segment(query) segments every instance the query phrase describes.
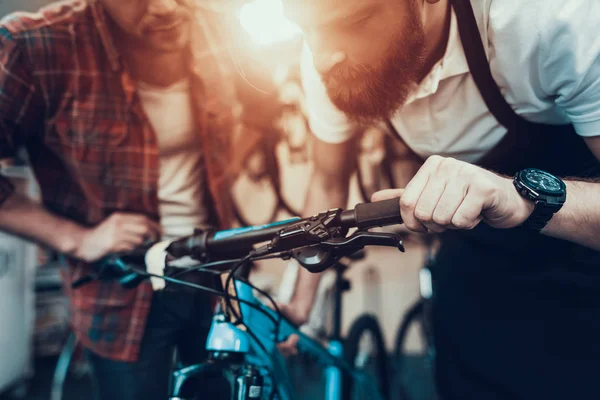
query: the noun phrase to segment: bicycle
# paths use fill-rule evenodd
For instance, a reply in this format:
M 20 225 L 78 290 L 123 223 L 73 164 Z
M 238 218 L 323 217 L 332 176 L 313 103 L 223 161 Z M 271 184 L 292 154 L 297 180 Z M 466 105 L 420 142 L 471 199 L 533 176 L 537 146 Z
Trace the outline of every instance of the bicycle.
M 387 361 L 384 349 L 376 359 L 377 377 L 371 376 L 364 371 L 369 352 L 362 353 L 361 340 L 368 333 L 374 335 L 376 348 L 383 349 L 383 339 L 376 320 L 369 316 L 358 319 L 344 343 L 340 335 L 341 297 L 347 286 L 343 278 L 344 267 L 339 260 L 368 246 L 392 246 L 404 252 L 401 236 L 394 233 L 369 232 L 369 228 L 401 223 L 398 198 L 377 203 L 360 204 L 353 210 L 334 209 L 306 219 L 294 219 L 257 227 L 239 228 L 222 232 L 198 231 L 192 236 L 173 241 L 166 249 L 166 253 L 177 259 L 190 256 L 203 264 L 181 270 L 174 276 L 155 274 L 138 267 L 146 257 L 148 248 L 125 255 L 113 255 L 98 263 L 98 273 L 74 283 L 75 289 L 93 279 L 117 279 L 126 287 L 134 287 L 147 278 L 155 278 L 213 293 L 223 298 L 223 302 L 216 308 L 206 346 L 211 356 L 209 362 L 174 369 L 170 400 L 194 399 L 189 383 L 196 377 L 209 371 L 219 371 L 229 380 L 232 389 L 229 395 L 230 400 L 267 399 L 290 400 L 295 398 L 283 357 L 275 345 L 293 334 L 299 335 L 298 352 L 309 355 L 325 366 L 326 400 L 345 400 L 354 398 L 387 399 L 389 395 Z M 269 296 L 236 273 L 248 262 L 268 258 L 295 259 L 311 272 L 320 272 L 335 266 L 338 283 L 336 292 L 337 304 L 334 320 L 334 334 L 327 347 L 304 335 L 278 312 L 277 304 Z M 221 291 L 183 281 L 181 275 L 198 270 L 213 272 L 216 277 L 229 270 Z M 271 309 L 255 298 L 254 290 L 265 296 L 273 303 Z M 356 227 L 357 231 L 349 235 L 349 230 Z

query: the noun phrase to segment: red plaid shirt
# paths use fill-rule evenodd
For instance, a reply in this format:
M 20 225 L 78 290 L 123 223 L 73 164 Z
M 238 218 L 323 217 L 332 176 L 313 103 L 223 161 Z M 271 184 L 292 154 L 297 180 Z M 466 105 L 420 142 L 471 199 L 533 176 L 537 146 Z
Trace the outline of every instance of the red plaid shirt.
M 22 145 L 27 148 L 41 191 L 43 203 L 48 210 L 86 226 L 94 226 L 115 211 L 142 213 L 159 221 L 157 189 L 159 160 L 156 137 L 143 111 L 136 93 L 135 84 L 122 63 L 106 24 L 104 11 L 98 3 L 81 0 L 55 4 L 35 14 L 14 14 L 5 18 L 0 25 L 0 158 L 13 156 L 16 148 Z M 229 64 L 217 59 L 209 24 L 200 13 L 198 31 L 190 48 L 190 73 L 197 131 L 201 138 L 203 152 L 217 219 L 224 225 L 231 221 L 228 191 L 232 178 L 230 150 L 235 125 L 234 112 L 237 108 L 224 66 Z M 152 297 L 150 284 L 143 284 L 135 290 L 125 290 L 116 283 L 96 282 L 73 291 L 67 284 L 89 273 L 91 266 L 71 260 L 65 274 L 65 287 L 71 300 L 71 324 L 83 344 L 102 356 L 123 361 L 136 361 Z M 14 190 L 8 181 L 0 177 L 0 205 Z

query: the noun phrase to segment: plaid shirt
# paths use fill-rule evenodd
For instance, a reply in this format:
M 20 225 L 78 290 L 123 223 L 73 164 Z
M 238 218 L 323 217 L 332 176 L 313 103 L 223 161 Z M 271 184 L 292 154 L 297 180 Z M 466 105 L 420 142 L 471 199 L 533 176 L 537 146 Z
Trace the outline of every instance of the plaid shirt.
M 141 213 L 158 221 L 158 196 L 159 156 L 156 137 L 141 107 L 134 82 L 122 63 L 107 26 L 105 13 L 98 3 L 81 0 L 74 0 L 55 4 L 35 14 L 18 13 L 5 17 L 0 26 L 0 158 L 13 156 L 17 147 L 26 146 L 40 188 L 44 206 L 53 213 L 87 226 L 94 226 L 115 211 Z M 230 64 L 218 59 L 214 34 L 205 15 L 199 13 L 196 33 L 190 49 L 190 72 L 196 124 L 206 165 L 208 184 L 218 220 L 224 225 L 232 220 L 228 192 L 232 177 L 231 143 L 236 125 L 235 111 L 240 109 L 235 101 L 231 78 L 223 67 Z M 152 296 L 151 285 L 143 284 L 134 290 L 127 290 L 112 282 L 96 282 L 73 291 L 68 284 L 90 272 L 90 266 L 71 259 L 65 273 L 65 288 L 71 300 L 71 325 L 84 345 L 102 356 L 123 361 L 133 361 L 137 359 Z M 14 191 L 7 180 L 0 177 L 0 204 Z

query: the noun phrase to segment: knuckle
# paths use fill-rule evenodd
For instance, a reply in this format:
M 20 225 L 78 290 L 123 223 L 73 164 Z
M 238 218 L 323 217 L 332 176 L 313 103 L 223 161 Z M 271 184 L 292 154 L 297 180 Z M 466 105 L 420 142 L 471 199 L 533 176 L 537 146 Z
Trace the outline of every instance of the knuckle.
M 451 224 L 452 222 L 452 218 L 447 212 L 443 211 L 438 212 L 440 213 L 436 212 L 433 217 L 433 222 L 441 226 L 446 226 Z
M 429 157 L 428 157 L 425 163 L 436 164 L 436 165 L 440 163 L 444 160 L 444 158 L 438 155 L 433 155 Z
M 427 211 L 419 208 L 417 208 L 414 214 L 416 219 L 422 222 L 426 222 L 428 223 L 433 221 L 433 217 L 430 212 Z
M 415 205 L 416 205 L 414 201 L 408 197 L 406 196 L 402 196 L 400 202 L 400 206 L 401 210 L 406 211 L 414 209 Z
M 443 158 L 443 159 L 439 161 L 439 169 L 443 171 L 448 171 L 453 169 L 456 168 L 458 163 L 456 159 L 450 157 L 448 158 Z
M 128 244 L 123 244 L 117 247 L 121 251 L 128 251 L 132 250 L 135 246 L 133 244 L 127 243 Z
M 472 180 L 477 174 L 478 171 L 477 168 L 470 164 L 462 162 L 459 171 L 459 176 L 468 181 Z
M 472 223 L 469 218 L 463 215 L 456 215 L 452 218 L 451 222 L 454 227 L 461 229 L 468 229 Z

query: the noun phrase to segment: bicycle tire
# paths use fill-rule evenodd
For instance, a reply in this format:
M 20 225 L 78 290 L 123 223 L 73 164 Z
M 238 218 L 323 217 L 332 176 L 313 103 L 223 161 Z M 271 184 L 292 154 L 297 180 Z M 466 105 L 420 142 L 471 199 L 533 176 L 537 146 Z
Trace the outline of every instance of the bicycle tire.
M 410 327 L 415 323 L 420 322 L 423 314 L 424 304 L 421 299 L 415 302 L 404 315 L 400 325 L 398 331 L 395 341 L 394 353 L 395 365 L 394 371 L 397 378 L 396 381 L 398 393 L 400 400 L 411 400 L 412 398 L 409 394 L 404 382 L 403 371 L 405 360 L 404 345 L 406 341 Z
M 422 300 L 417 300 L 408 310 L 405 314 L 399 327 L 395 341 L 394 354 L 398 361 L 402 361 L 404 353 L 403 349 L 408 335 L 408 332 L 413 323 L 419 321 L 422 316 L 423 312 L 424 304 Z
M 347 362 L 354 366 L 359 350 L 361 339 L 366 333 L 370 333 L 374 339 L 377 353 L 375 360 L 376 376 L 377 384 L 382 398 L 386 400 L 390 399 L 390 370 L 382 332 L 377 319 L 371 315 L 363 315 L 353 323 L 345 340 L 345 358 Z M 352 400 L 353 382 L 350 376 L 344 376 L 343 382 L 342 395 L 342 400 Z

